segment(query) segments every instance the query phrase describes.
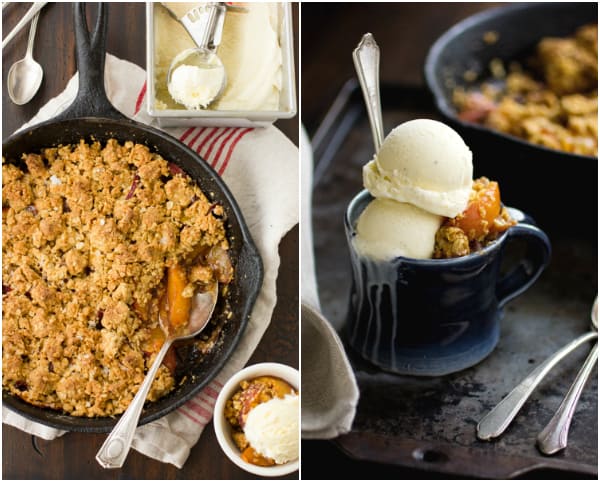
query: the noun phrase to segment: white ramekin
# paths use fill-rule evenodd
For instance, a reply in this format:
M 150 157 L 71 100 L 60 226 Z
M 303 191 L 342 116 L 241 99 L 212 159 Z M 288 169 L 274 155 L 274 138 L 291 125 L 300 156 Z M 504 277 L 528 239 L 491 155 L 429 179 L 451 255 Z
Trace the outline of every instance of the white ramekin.
M 282 379 L 298 390 L 300 385 L 299 371 L 289 366 L 277 363 L 259 363 L 245 368 L 230 378 L 222 388 L 217 398 L 214 412 L 213 423 L 217 439 L 223 451 L 232 462 L 246 471 L 260 476 L 275 477 L 286 475 L 299 469 L 299 459 L 284 464 L 264 467 L 248 463 L 241 458 L 241 453 L 231 437 L 231 427 L 224 415 L 225 404 L 233 395 L 239 387 L 240 382 L 262 376 L 272 376 Z

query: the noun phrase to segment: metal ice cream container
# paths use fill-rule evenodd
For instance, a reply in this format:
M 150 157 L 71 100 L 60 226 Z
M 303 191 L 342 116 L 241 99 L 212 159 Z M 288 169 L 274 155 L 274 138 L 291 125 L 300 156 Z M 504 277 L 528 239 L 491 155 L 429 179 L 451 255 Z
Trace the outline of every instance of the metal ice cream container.
M 217 110 L 161 109 L 157 108 L 155 51 L 156 47 L 155 22 L 155 8 L 164 8 L 159 4 L 152 2 L 146 2 L 146 9 L 147 47 L 146 51 L 147 61 L 147 111 L 150 116 L 156 119 L 159 126 L 221 126 L 244 127 L 262 127 L 270 125 L 278 119 L 293 118 L 297 112 L 292 16 L 291 5 L 288 1 L 281 4 L 283 10 L 279 28 L 279 41 L 282 52 L 282 81 L 279 99 L 279 108 L 275 110 Z

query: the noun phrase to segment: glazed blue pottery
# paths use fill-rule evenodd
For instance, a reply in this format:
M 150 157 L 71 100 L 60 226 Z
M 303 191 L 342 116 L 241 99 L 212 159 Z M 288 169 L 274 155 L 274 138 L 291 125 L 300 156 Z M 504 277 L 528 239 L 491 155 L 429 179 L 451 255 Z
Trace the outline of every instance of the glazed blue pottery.
M 359 255 L 354 248 L 355 225 L 360 214 L 373 198 L 367 191 L 362 191 L 351 202 L 345 215 L 345 225 L 351 256 L 353 279 L 345 335 L 350 346 L 364 358 L 386 371 L 404 375 L 440 376 L 459 371 L 477 364 L 492 352 L 498 342 L 503 308 L 506 303 L 523 292 L 534 283 L 549 262 L 551 249 L 548 237 L 536 227 L 525 222 L 528 218 L 517 210 L 511 209 L 511 213 L 519 222 L 491 244 L 479 251 L 463 257 L 448 259 L 415 259 L 400 257 L 387 261 L 378 261 Z M 521 238 L 526 245 L 525 253 L 505 275 L 499 274 L 505 246 L 515 238 Z

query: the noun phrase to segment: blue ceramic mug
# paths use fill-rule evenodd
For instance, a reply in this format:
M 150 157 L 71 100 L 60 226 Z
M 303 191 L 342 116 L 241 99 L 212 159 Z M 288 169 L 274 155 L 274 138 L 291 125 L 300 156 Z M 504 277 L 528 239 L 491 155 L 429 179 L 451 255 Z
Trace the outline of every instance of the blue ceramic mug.
M 525 222 L 528 218 L 518 210 L 511 209 L 511 215 L 520 222 L 505 232 L 495 241 L 481 250 L 464 257 L 448 259 L 415 259 L 400 257 L 386 261 L 374 260 L 359 254 L 354 247 L 355 225 L 361 213 L 373 198 L 367 191 L 362 191 L 350 203 L 345 216 L 345 228 L 351 255 L 353 278 L 345 335 L 350 346 L 363 357 L 386 371 L 407 375 L 439 376 L 455 372 L 473 366 L 490 354 L 498 342 L 503 306 L 531 286 L 549 263 L 551 248 L 548 237 L 536 227 Z M 506 244 L 516 238 L 522 238 L 526 244 L 525 254 L 506 275 L 501 275 L 500 268 Z

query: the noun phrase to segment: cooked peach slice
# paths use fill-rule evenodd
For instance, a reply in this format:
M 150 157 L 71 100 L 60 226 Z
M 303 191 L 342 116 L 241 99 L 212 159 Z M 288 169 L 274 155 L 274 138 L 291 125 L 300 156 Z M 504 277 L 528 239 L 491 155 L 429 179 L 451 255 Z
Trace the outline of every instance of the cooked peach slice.
M 499 214 L 501 209 L 499 188 L 497 182 L 481 178 L 474 182 L 474 190 L 467 207 L 464 211 L 453 220 L 452 224 L 463 230 L 467 235 L 470 240 L 482 240 L 489 232 Z
M 251 464 L 266 467 L 275 465 L 275 460 L 265 457 L 257 452 L 250 446 L 249 446 L 242 452 L 241 456 L 243 460 Z
M 169 319 L 169 324 L 172 328 L 177 329 L 183 327 L 188 324 L 190 311 L 192 303 L 192 298 L 183 296 L 183 292 L 188 283 L 187 275 L 185 269 L 178 265 L 176 265 L 168 268 L 167 281 L 167 292 Z

